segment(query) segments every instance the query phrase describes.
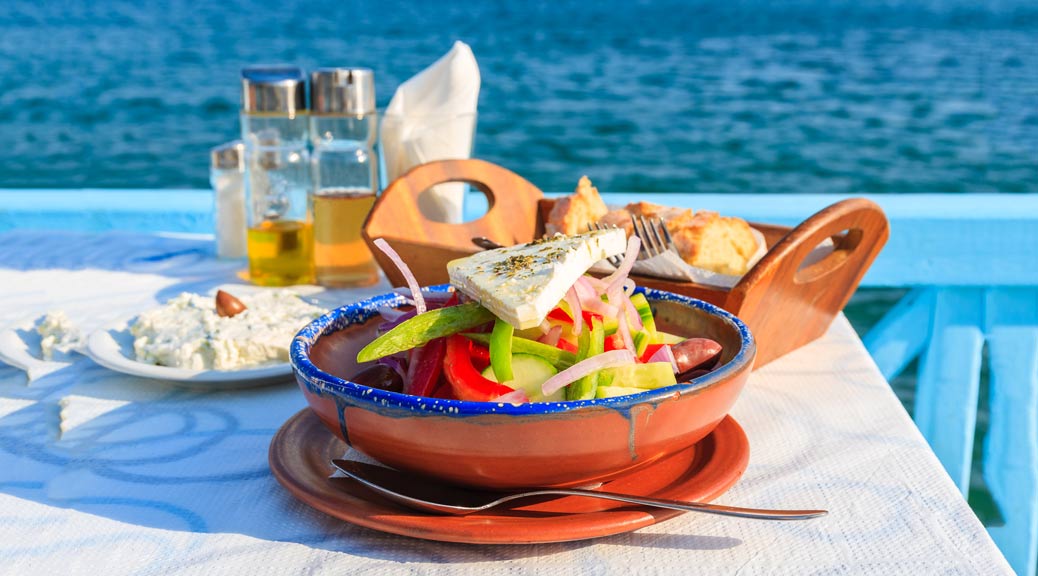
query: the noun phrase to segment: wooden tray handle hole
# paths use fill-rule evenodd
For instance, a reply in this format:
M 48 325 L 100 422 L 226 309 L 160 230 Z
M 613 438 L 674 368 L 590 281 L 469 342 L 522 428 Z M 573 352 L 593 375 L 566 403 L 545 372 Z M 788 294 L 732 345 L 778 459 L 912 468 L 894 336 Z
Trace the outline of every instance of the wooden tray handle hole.
M 418 209 L 424 218 L 433 222 L 453 224 L 466 223 L 480 219 L 494 207 L 494 197 L 485 184 L 475 181 L 452 180 L 434 185 L 419 192 L 416 200 Z M 462 210 L 461 220 L 455 220 L 450 217 L 449 211 L 443 208 L 445 199 L 448 203 L 457 199 L 458 194 L 462 195 L 460 201 Z M 470 193 L 470 189 L 475 190 L 482 194 L 482 198 Z M 465 206 L 472 202 L 472 207 L 468 210 Z
M 826 238 L 819 242 L 803 259 L 794 277 L 794 281 L 798 284 L 804 284 L 817 281 L 833 273 L 842 267 L 851 257 L 860 244 L 863 237 L 863 231 L 859 229 L 848 229 Z

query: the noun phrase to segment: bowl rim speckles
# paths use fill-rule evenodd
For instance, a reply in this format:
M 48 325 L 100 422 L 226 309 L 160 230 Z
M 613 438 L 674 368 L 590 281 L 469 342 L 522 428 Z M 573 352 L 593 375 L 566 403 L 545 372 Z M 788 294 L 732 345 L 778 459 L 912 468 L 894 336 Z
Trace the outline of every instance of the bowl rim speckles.
M 646 403 L 655 403 L 674 396 L 700 392 L 727 380 L 754 360 L 756 349 L 755 341 L 747 326 L 735 316 L 716 306 L 697 299 L 651 288 L 636 287 L 636 292 L 644 294 L 649 300 L 674 302 L 704 311 L 725 321 L 739 334 L 740 348 L 730 360 L 710 373 L 670 386 L 630 395 L 586 400 L 518 404 L 438 399 L 404 394 L 372 388 L 324 372 L 309 359 L 310 350 L 320 337 L 365 322 L 377 315 L 380 308 L 403 306 L 408 300 L 398 293 L 383 294 L 334 309 L 311 322 L 297 333 L 290 347 L 290 361 L 297 376 L 316 394 L 327 392 L 348 397 L 354 401 L 389 408 L 403 409 L 418 413 L 463 417 L 490 414 L 530 416 L 566 413 L 576 409 L 599 407 L 622 410 Z M 445 292 L 453 289 L 449 284 L 442 284 L 423 289 L 435 292 Z

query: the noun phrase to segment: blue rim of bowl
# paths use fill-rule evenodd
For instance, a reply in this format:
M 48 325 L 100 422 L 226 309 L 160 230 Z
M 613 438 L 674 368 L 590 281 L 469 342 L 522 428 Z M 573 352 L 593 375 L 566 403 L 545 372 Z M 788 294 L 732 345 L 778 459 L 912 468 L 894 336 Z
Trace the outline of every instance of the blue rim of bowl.
M 712 372 L 685 382 L 636 394 L 606 398 L 572 401 L 527 403 L 517 405 L 499 402 L 484 402 L 428 398 L 381 390 L 336 377 L 321 370 L 309 360 L 310 347 L 323 335 L 360 324 L 377 315 L 380 308 L 402 306 L 407 299 L 399 293 L 387 293 L 350 304 L 328 312 L 301 329 L 294 338 L 290 350 L 290 359 L 294 372 L 319 393 L 325 391 L 345 395 L 360 403 L 370 404 L 383 408 L 395 407 L 415 412 L 462 417 L 489 414 L 532 415 L 560 414 L 587 407 L 604 407 L 623 410 L 638 404 L 658 402 L 678 394 L 698 393 L 724 380 L 753 360 L 756 352 L 755 341 L 747 326 L 739 319 L 723 309 L 701 300 L 657 289 L 637 287 L 636 292 L 644 293 L 649 300 L 677 302 L 725 319 L 740 334 L 740 349 L 732 359 Z M 449 284 L 425 287 L 422 291 L 443 292 L 454 290 Z

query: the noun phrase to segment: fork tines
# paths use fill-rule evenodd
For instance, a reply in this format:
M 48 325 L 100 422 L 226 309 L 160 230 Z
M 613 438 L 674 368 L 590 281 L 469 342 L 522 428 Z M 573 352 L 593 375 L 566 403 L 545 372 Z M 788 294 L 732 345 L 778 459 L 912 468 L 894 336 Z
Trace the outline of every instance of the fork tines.
M 635 233 L 642 241 L 642 252 L 650 257 L 655 257 L 669 250 L 673 249 L 673 241 L 662 219 L 658 218 L 647 219 L 641 215 L 632 217 Z

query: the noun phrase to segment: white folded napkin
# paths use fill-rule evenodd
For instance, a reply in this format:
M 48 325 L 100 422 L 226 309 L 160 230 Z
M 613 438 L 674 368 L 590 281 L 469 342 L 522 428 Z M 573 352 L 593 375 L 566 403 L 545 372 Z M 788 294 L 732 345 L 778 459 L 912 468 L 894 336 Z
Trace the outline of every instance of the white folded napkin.
M 449 52 L 427 68 L 405 82 L 398 88 L 386 110 L 381 131 L 382 150 L 388 178 L 392 181 L 414 166 L 436 160 L 469 158 L 471 154 L 481 77 L 475 57 L 467 44 L 457 41 Z M 439 221 L 456 223 L 461 222 L 465 184 L 449 184 L 435 187 L 420 197 L 418 206 L 426 217 Z

